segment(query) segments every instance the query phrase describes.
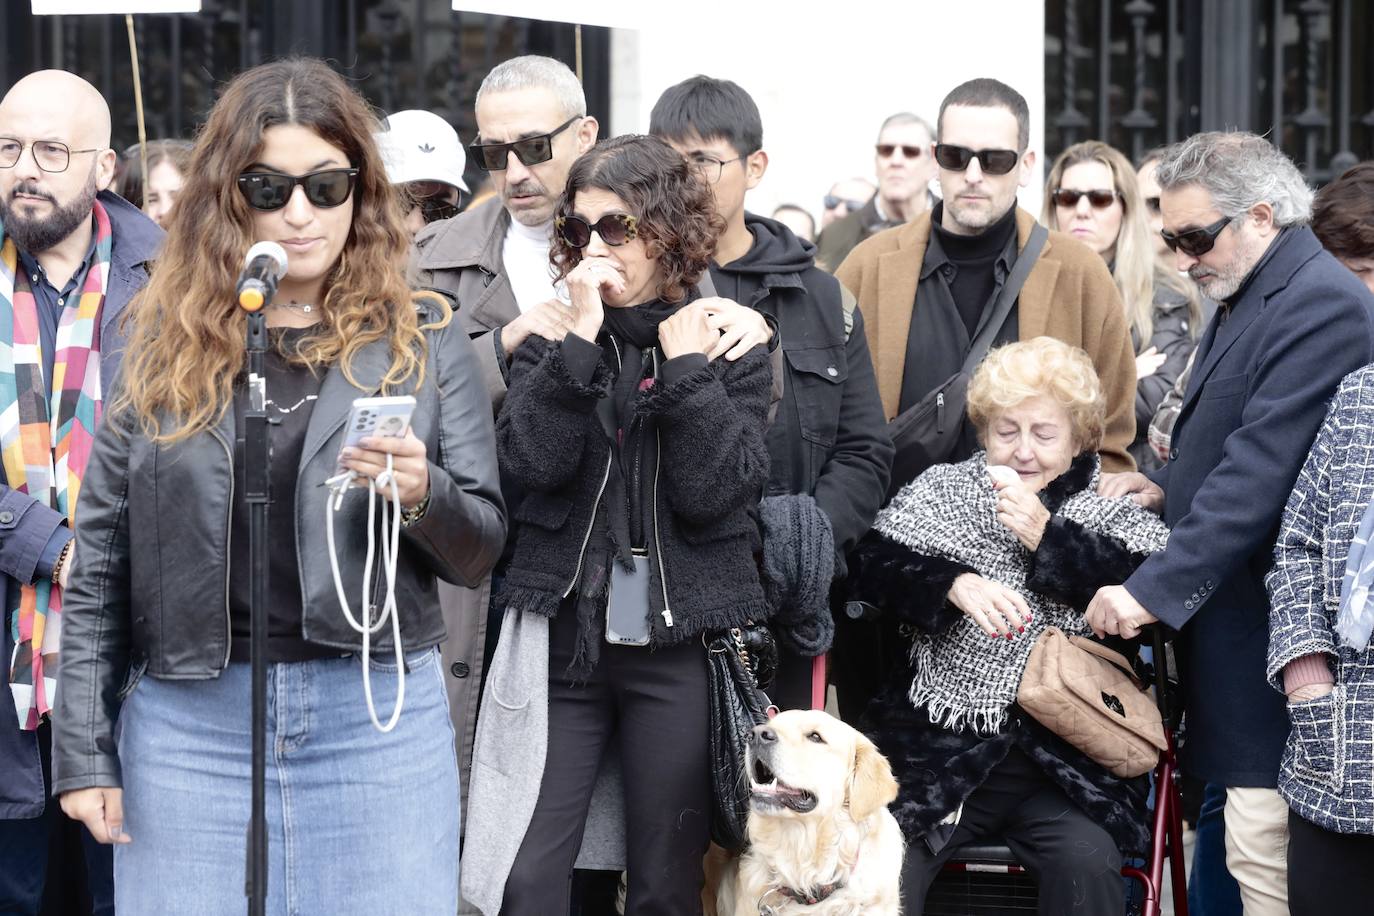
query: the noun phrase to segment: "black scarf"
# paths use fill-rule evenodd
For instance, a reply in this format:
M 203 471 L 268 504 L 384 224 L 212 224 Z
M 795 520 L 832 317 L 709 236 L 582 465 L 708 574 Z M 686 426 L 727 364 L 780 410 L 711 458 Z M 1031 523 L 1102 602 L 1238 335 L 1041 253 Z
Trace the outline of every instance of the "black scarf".
M 699 295 L 694 287 L 680 302 L 665 302 L 657 299 L 627 308 L 605 307 L 603 325 L 608 364 L 617 371 L 611 397 L 603 409 L 602 426 L 612 436 L 614 456 L 603 499 L 605 512 L 595 526 L 588 549 L 588 568 L 600 573 L 591 577 L 598 585 L 589 592 L 584 590 L 577 606 L 578 636 L 570 671 L 580 678 L 585 678 L 599 661 L 599 617 L 604 614 L 606 590 L 613 564 L 632 565 L 631 548 L 647 545 L 645 534 L 652 511 L 652 486 L 648 474 L 657 460 L 636 461 L 638 454 L 656 440 L 650 420 L 642 418 L 636 423 L 635 404 L 646 379 L 658 375 L 652 359 L 658 346 L 658 326 Z M 635 467 L 641 469 L 637 488 L 630 485 Z

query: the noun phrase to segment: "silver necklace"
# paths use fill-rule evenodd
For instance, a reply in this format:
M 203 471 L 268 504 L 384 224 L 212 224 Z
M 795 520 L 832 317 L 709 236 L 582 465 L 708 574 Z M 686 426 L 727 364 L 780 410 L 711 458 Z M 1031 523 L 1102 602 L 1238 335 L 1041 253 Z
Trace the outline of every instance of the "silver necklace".
M 311 314 L 315 308 L 312 304 L 298 303 L 293 300 L 285 303 L 279 302 L 273 302 L 272 306 L 296 311 L 302 314 Z

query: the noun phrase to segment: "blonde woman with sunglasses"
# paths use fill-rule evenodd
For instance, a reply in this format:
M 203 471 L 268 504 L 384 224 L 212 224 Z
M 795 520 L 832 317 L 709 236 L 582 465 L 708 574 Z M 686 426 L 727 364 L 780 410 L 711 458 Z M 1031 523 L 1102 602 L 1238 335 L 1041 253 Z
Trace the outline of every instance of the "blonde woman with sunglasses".
M 1138 466 L 1148 471 L 1161 465 L 1147 441 L 1147 430 L 1157 408 L 1189 361 L 1203 326 L 1201 300 L 1194 284 L 1183 278 L 1158 256 L 1150 238 L 1149 217 L 1133 168 L 1123 154 L 1099 140 L 1072 145 L 1057 157 L 1049 173 L 1042 220 L 1047 226 L 1075 237 L 1104 258 L 1122 295 L 1136 357 L 1136 435 L 1129 449 Z

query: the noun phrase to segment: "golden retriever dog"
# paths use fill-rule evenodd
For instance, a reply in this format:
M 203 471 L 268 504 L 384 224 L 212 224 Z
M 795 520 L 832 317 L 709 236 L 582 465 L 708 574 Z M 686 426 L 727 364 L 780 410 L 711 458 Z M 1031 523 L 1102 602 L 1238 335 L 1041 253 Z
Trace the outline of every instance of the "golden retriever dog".
M 899 887 L 904 845 L 899 826 L 887 807 L 896 797 L 898 787 L 888 763 L 870 740 L 839 720 L 821 711 L 796 710 L 785 712 L 753 730 L 746 757 L 752 792 L 747 828 L 750 845 L 741 858 L 727 867 L 719 888 L 718 911 L 721 916 L 893 916 L 900 912 Z

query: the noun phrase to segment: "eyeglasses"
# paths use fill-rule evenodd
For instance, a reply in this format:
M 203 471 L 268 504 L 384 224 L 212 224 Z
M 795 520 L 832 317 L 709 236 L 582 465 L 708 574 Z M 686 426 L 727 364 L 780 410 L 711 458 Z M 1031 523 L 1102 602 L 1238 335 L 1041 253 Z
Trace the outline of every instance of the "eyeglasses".
M 404 194 L 410 208 L 419 207 L 425 224 L 452 218 L 460 212 L 461 202 L 461 190 L 442 182 L 432 181 L 416 181 L 406 186 Z
M 1144 198 L 1145 205 L 1149 212 L 1154 215 L 1160 215 L 1161 211 L 1160 203 L 1161 199 L 1158 195 Z
M 860 209 L 865 205 L 866 201 L 851 199 L 847 199 L 833 195 L 825 195 L 823 198 L 823 205 L 826 210 L 834 209 L 842 205 L 850 212 Z
M 1120 196 L 1118 192 L 1114 190 L 1096 189 L 1084 191 L 1060 188 L 1052 191 L 1051 195 L 1054 202 L 1060 207 L 1071 209 L 1076 208 L 1080 199 L 1086 197 L 1093 209 L 1104 209 L 1111 206 Z
M 102 152 L 100 148 L 73 150 L 60 141 L 40 140 L 27 145 L 16 138 L 0 137 L 0 168 L 10 168 L 16 166 L 26 148 L 31 150 L 35 162 L 42 171 L 53 173 L 60 173 L 66 171 L 70 164 L 70 156 L 74 154 L 95 153 Z
M 1193 229 L 1177 234 L 1162 229 L 1160 234 L 1166 246 L 1172 251 L 1183 251 L 1186 255 L 1196 258 L 1201 257 L 1213 249 L 1217 236 L 1232 222 L 1233 217 L 1226 216 L 1206 227 Z
M 481 144 L 475 141 L 469 147 L 476 157 L 479 167 L 486 171 L 504 171 L 507 167 L 509 154 L 513 151 L 521 163 L 528 167 L 550 160 L 553 156 L 552 139 L 584 116 L 578 115 L 569 119 L 553 130 L 545 134 L 527 137 L 506 143 L 488 144 Z
M 453 218 L 460 212 L 460 205 L 443 196 L 431 196 L 418 199 L 415 204 L 420 208 L 423 219 L 426 224 Z
M 903 144 L 880 144 L 875 144 L 875 148 L 880 158 L 889 158 L 893 156 L 896 150 L 901 150 L 905 158 L 910 159 L 919 159 L 924 153 L 923 147 Z
M 337 168 L 314 172 L 299 176 L 273 172 L 245 172 L 238 177 L 238 187 L 250 206 L 260 211 L 275 211 L 286 206 L 297 185 L 303 187 L 308 201 L 318 208 L 334 208 L 348 201 L 359 171 L 355 168 Z
M 705 154 L 688 157 L 688 164 L 705 182 L 712 184 L 718 183 L 723 174 L 723 168 L 725 164 L 747 159 L 747 156 L 740 156 L 727 160 L 722 160 Z
M 592 224 L 577 216 L 560 216 L 555 219 L 555 227 L 563 241 L 573 248 L 584 249 L 590 244 L 592 231 L 595 231 L 606 245 L 617 247 L 637 238 L 637 218 L 632 215 L 615 213 L 603 215 L 596 223 Z
M 935 159 L 942 169 L 954 171 L 965 171 L 973 159 L 977 158 L 983 172 L 990 175 L 998 176 L 1007 174 L 1015 168 L 1020 158 L 1019 153 L 1013 150 L 995 149 L 972 150 L 965 147 L 948 144 L 937 144 L 935 148 Z

